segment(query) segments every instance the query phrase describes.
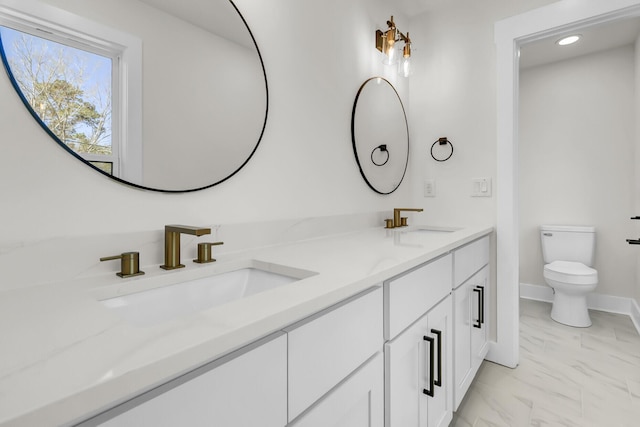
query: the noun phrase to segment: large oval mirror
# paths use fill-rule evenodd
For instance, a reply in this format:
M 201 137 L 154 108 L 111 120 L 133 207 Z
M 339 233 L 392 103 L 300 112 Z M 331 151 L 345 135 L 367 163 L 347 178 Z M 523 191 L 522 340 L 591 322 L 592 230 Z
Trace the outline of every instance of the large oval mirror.
M 397 92 L 391 83 L 382 77 L 374 77 L 365 81 L 360 88 L 355 99 L 352 115 L 352 140 L 355 157 L 362 176 L 371 189 L 380 194 L 389 194 L 395 191 L 400 185 L 404 177 L 408 163 L 409 149 L 409 139 L 408 128 L 405 111 L 401 100 Z
M 94 23 L 140 40 L 141 78 L 139 123 L 127 123 L 127 117 L 115 109 L 103 114 L 107 107 L 117 105 L 127 95 L 117 85 L 101 92 L 96 81 L 104 73 L 91 60 L 79 56 L 85 45 L 76 41 L 68 44 L 64 38 L 50 39 L 42 49 L 50 53 L 49 61 L 66 61 L 64 74 L 47 71 L 39 76 L 32 72 L 33 60 L 20 63 L 27 51 L 40 60 L 45 53 L 35 51 L 39 37 L 46 38 L 45 32 L 0 19 L 0 39 L 3 61 L 14 86 L 35 119 L 55 141 L 84 163 L 117 180 L 138 187 L 155 191 L 178 192 L 194 191 L 221 183 L 235 174 L 247 163 L 257 148 L 265 129 L 268 109 L 268 93 L 266 75 L 257 44 L 246 22 L 231 0 L 99 0 L 40 0 L 42 4 Z M 61 116 L 50 105 L 55 104 L 59 109 L 61 91 L 67 103 L 63 108 L 82 112 L 69 116 L 62 125 L 50 118 Z M 126 138 L 125 126 L 140 128 L 136 138 Z M 75 63 L 90 64 L 91 69 L 74 73 Z M 123 58 L 106 53 L 109 64 L 117 64 Z M 125 135 L 119 147 L 117 137 Z M 106 86 L 114 81 L 106 76 Z M 134 108 L 125 104 L 121 108 Z M 44 97 L 43 88 L 49 91 Z

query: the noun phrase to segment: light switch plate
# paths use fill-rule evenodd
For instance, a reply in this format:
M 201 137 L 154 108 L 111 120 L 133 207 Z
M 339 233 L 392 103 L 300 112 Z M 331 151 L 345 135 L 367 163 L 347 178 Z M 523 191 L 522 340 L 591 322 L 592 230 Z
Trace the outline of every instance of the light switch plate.
M 491 178 L 472 178 L 472 184 L 471 197 L 491 197 L 492 191 Z
M 435 197 L 436 195 L 436 187 L 435 180 L 433 179 L 426 179 L 428 180 L 424 180 L 424 197 Z

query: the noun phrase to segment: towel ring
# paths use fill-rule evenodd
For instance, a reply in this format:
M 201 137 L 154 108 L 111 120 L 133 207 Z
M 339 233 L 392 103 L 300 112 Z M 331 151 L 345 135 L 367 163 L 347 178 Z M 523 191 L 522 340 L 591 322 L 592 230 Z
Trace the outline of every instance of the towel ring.
M 452 144 L 448 139 L 447 137 L 442 137 L 435 141 L 431 147 L 430 153 L 432 158 L 437 161 L 439 162 L 443 162 L 451 158 L 453 154 L 454 150 L 454 148 Z M 440 159 L 436 158 L 433 151 L 436 144 L 443 145 L 447 145 L 447 144 L 451 147 L 451 151 L 449 155 L 445 158 L 444 159 Z
M 375 148 L 374 148 L 371 154 L 371 160 L 374 165 L 379 166 L 383 166 L 389 161 L 390 155 L 386 144 L 382 144 Z M 386 152 L 386 159 L 385 161 L 381 163 L 377 163 L 374 159 L 374 155 L 378 149 L 381 152 Z

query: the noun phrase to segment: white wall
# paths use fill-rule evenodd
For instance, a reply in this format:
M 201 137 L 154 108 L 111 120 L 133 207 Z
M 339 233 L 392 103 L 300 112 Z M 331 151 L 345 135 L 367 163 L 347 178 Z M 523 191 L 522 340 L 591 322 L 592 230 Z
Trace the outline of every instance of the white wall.
M 2 218 L 0 222 L 0 255 L 36 242 L 59 239 L 59 254 L 74 243 L 69 238 L 155 230 L 160 232 L 165 224 L 178 223 L 197 225 L 247 222 L 380 211 L 407 204 L 411 197 L 407 182 L 390 196 L 380 196 L 369 189 L 361 177 L 353 155 L 350 132 L 351 108 L 360 84 L 370 76 L 382 74 L 395 84 L 404 101 L 408 105 L 408 83 L 385 73 L 373 44 L 374 30 L 383 27 L 392 13 L 401 28 L 409 22 L 385 2 L 374 0 L 303 2 L 292 0 L 272 0 L 268 2 L 237 0 L 236 4 L 249 24 L 263 54 L 270 90 L 269 118 L 263 141 L 253 158 L 241 172 L 223 184 L 200 192 L 184 194 L 165 194 L 142 191 L 115 183 L 81 164 L 52 142 L 27 113 L 3 72 L 0 76 L 0 137 L 3 148 L 0 158 L 0 187 Z M 97 246 L 92 256 L 111 255 Z M 47 268 L 47 259 L 32 261 L 41 268 Z
M 412 193 L 414 204 L 424 208 L 430 223 L 455 224 L 478 224 L 495 223 L 496 125 L 496 60 L 494 38 L 494 23 L 498 20 L 553 2 L 553 0 L 519 1 L 494 0 L 481 2 L 473 1 L 446 2 L 442 7 L 413 18 L 411 24 L 411 37 L 415 46 L 413 58 L 415 69 L 410 85 L 411 96 L 412 176 Z M 454 154 L 448 161 L 439 163 L 432 159 L 429 153 L 431 145 L 441 136 L 447 136 L 454 145 Z M 472 184 L 471 178 L 490 177 L 494 182 L 493 197 L 485 198 L 471 197 Z M 423 197 L 423 183 L 424 179 L 434 179 L 436 183 L 436 197 Z
M 430 224 L 450 225 L 463 224 L 496 224 L 496 218 L 496 106 L 496 48 L 494 42 L 494 25 L 496 21 L 554 2 L 550 0 L 523 1 L 493 0 L 480 2 L 462 1 L 442 2 L 440 7 L 413 18 L 411 22 L 411 37 L 415 47 L 413 58 L 415 68 L 411 81 L 410 125 L 412 146 L 411 171 L 411 193 L 414 206 L 424 208 L 423 221 Z M 430 157 L 429 150 L 434 141 L 444 135 L 452 141 L 455 150 L 452 158 L 439 164 Z M 492 197 L 482 198 L 470 197 L 472 187 L 471 179 L 486 177 L 493 179 Z M 436 197 L 424 198 L 422 182 L 426 179 L 434 179 L 436 183 Z M 496 259 L 491 266 L 492 306 L 496 308 Z M 492 339 L 496 336 L 496 310 L 491 310 Z M 496 253 L 495 236 L 492 242 L 492 253 Z
M 626 297 L 634 294 L 636 253 L 624 240 L 633 235 L 633 224 L 628 218 L 634 214 L 635 132 L 634 116 L 635 56 L 633 45 L 624 47 L 520 71 L 520 194 L 520 279 L 522 283 L 544 285 L 543 264 L 538 227 L 542 224 L 595 225 L 597 234 L 595 263 L 599 276 L 598 293 Z
M 635 112 L 635 155 L 634 157 L 636 165 L 640 165 L 640 120 L 637 119 L 640 112 L 640 34 L 635 43 L 635 96 L 634 100 Z M 634 177 L 634 193 L 635 197 L 633 200 L 635 210 L 633 216 L 640 215 L 640 187 L 640 168 L 636 166 Z M 640 310 L 640 246 L 637 246 L 636 253 L 636 275 L 635 280 L 636 284 L 634 296 L 638 307 Z M 640 237 L 640 221 L 634 221 L 633 238 Z

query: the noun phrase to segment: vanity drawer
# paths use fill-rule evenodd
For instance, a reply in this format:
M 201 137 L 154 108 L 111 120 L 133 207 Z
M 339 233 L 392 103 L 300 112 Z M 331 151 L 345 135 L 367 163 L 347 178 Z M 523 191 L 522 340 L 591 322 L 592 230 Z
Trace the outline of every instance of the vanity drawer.
M 402 275 L 384 282 L 385 302 L 385 340 L 390 340 L 418 319 L 451 292 L 452 284 L 452 255 L 449 254 L 417 267 Z
M 268 427 L 280 427 L 286 424 L 287 391 L 286 386 L 286 351 L 287 343 L 285 334 L 279 332 L 173 380 L 80 424 L 75 427 L 127 427 L 138 426 L 171 427 L 177 426 L 202 427 L 214 425 L 229 427 L 261 426 Z
M 483 267 L 489 263 L 490 249 L 490 243 L 489 236 L 485 236 L 454 251 L 454 284 L 453 288 L 455 289 Z
M 288 405 L 289 422 L 295 418 L 382 348 L 383 342 L 382 330 L 383 326 L 382 307 L 383 292 L 380 286 L 357 297 L 286 329 L 288 336 Z

